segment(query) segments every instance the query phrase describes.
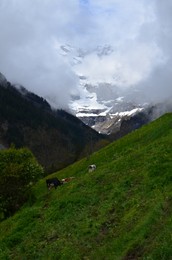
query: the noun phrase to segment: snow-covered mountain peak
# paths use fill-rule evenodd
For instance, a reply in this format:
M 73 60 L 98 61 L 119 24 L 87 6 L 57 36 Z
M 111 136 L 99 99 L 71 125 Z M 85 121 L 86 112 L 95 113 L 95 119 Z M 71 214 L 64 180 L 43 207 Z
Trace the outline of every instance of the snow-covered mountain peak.
M 57 51 L 61 56 L 65 57 L 67 62 L 72 66 L 79 65 L 77 64 L 82 64 L 84 59 L 88 56 L 93 55 L 95 55 L 100 58 L 104 56 L 106 56 L 110 55 L 113 51 L 113 49 L 111 45 L 103 45 L 105 46 L 99 45 L 93 48 L 89 49 L 80 48 L 74 47 L 68 44 L 64 45 L 61 45 L 57 43 L 56 46 Z
M 92 127 L 98 131 L 99 131 L 99 124 L 107 120 L 111 120 L 115 118 L 119 122 L 123 116 L 124 117 L 131 116 L 141 111 L 142 107 L 125 98 L 121 89 L 117 86 L 116 82 L 120 81 L 120 75 L 117 74 L 118 68 L 113 68 L 113 64 L 110 63 L 109 57 L 115 53 L 111 45 L 97 46 L 91 49 L 77 48 L 67 44 L 65 45 L 58 45 L 57 50 L 58 52 L 68 64 L 78 78 L 79 83 L 75 91 L 71 93 L 71 99 L 69 105 L 70 110 L 78 117 L 84 122 Z M 106 69 L 103 63 L 105 60 L 109 67 Z

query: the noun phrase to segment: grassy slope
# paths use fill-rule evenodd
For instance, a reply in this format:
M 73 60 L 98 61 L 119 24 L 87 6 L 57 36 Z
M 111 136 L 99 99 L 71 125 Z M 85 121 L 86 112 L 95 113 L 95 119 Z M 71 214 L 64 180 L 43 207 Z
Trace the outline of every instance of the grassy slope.
M 26 206 L 13 217 L 0 224 L 0 259 L 114 259 L 172 259 L 172 135 L 172 113 L 166 115 L 119 140 L 94 154 L 88 160 L 84 159 L 53 175 L 60 178 L 75 176 L 74 180 L 60 187 L 56 190 L 46 191 L 45 180 L 41 180 L 34 189 L 37 200 L 32 207 Z M 98 166 L 96 172 L 88 173 L 87 168 L 90 163 L 94 163 Z

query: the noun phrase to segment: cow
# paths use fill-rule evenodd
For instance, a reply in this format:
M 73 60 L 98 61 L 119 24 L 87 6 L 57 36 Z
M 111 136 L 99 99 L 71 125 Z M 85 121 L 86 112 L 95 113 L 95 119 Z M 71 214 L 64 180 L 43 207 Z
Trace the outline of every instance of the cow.
M 52 179 L 47 179 L 46 182 L 47 188 L 50 190 L 53 186 L 56 190 L 57 187 L 62 185 L 64 183 L 62 182 L 56 178 L 50 178 Z
M 96 165 L 94 164 L 90 165 L 89 164 L 88 171 L 91 172 L 92 172 L 96 170 Z

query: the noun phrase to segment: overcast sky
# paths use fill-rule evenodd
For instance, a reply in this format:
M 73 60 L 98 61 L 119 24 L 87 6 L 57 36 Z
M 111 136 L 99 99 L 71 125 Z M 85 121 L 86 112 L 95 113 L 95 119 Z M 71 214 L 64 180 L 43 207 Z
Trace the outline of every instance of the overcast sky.
M 13 83 L 19 83 L 23 85 L 28 89 L 44 97 L 53 96 L 59 107 L 64 107 L 68 104 L 70 93 L 78 87 L 78 79 L 75 73 L 69 64 L 65 62 L 63 58 L 57 51 L 57 44 L 69 44 L 77 48 L 88 49 L 93 49 L 99 45 L 111 45 L 114 51 L 108 56 L 100 57 L 92 53 L 86 56 L 82 65 L 77 69 L 82 73 L 88 76 L 92 81 L 107 82 L 115 84 L 124 91 L 132 93 L 133 89 L 142 91 L 142 97 L 136 97 L 155 102 L 164 100 L 172 95 L 172 0 L 57 0 L 0 0 L 0 71 L 5 75 L 7 79 Z

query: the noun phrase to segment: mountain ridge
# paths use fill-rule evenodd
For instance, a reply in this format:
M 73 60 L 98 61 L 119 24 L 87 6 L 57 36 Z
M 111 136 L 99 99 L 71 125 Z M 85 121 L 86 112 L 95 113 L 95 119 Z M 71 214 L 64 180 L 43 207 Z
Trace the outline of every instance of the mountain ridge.
M 90 153 L 100 145 L 101 141 L 104 142 L 105 138 L 103 135 L 100 135 L 77 118 L 62 110 L 52 110 L 50 106 L 46 100 L 28 91 L 23 87 L 17 88 L 3 78 L 3 83 L 1 80 L 0 87 L 0 143 L 2 148 L 9 147 L 12 142 L 17 147 L 21 147 L 26 146 L 31 150 L 38 160 L 45 168 L 46 171 L 50 172 L 64 167 L 78 159 L 87 153 Z

